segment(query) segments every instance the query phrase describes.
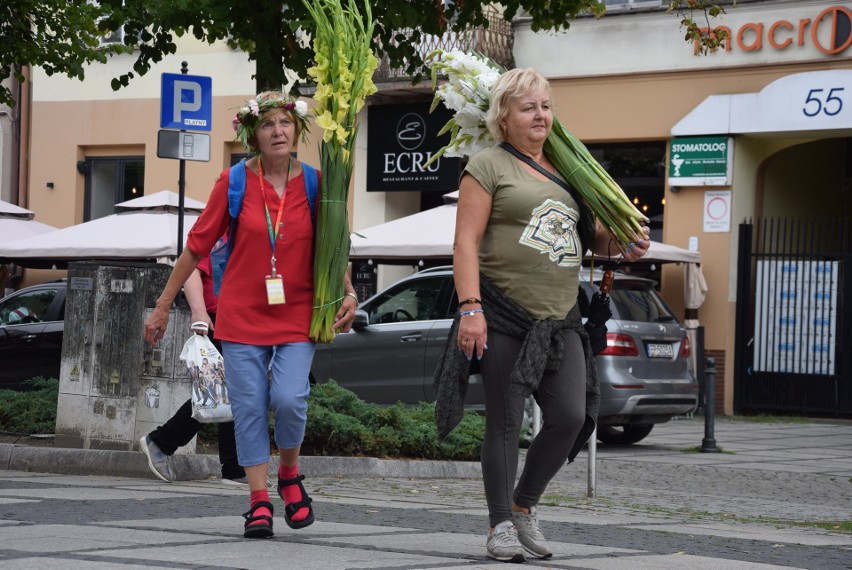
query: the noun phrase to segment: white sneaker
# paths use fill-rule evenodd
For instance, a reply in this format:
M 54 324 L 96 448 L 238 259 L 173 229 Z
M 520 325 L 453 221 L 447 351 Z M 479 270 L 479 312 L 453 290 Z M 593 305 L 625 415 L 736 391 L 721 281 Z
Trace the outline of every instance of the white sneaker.
M 155 444 L 148 435 L 140 437 L 140 449 L 146 456 L 150 470 L 159 478 L 166 482 L 173 482 L 174 476 L 171 466 L 171 457 L 163 453 L 161 449 Z
M 221 485 L 228 486 L 238 488 L 243 488 L 248 489 L 249 485 L 247 476 L 233 479 L 225 478 L 221 478 Z M 267 487 L 271 489 L 272 485 L 271 480 L 267 479 Z
M 486 547 L 488 555 L 496 560 L 517 563 L 522 563 L 526 561 L 523 547 L 519 541 L 517 532 L 512 522 L 507 520 L 500 523 L 490 532 L 487 540 Z
M 552 553 L 547 542 L 540 529 L 539 523 L 537 519 L 537 510 L 534 506 L 529 508 L 530 513 L 526 514 L 519 512 L 512 512 L 513 521 L 516 528 L 519 542 L 527 552 L 541 559 L 547 559 L 551 557 Z
M 223 477 L 221 480 L 222 485 L 231 486 L 246 488 L 249 486 L 247 476 L 236 478 L 227 478 Z

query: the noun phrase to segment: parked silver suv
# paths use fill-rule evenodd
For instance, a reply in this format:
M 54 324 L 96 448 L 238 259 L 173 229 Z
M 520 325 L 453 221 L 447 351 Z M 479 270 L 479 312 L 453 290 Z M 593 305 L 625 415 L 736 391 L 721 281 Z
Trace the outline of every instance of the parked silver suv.
M 455 294 L 452 268 L 447 266 L 425 270 L 403 279 L 360 304 L 352 332 L 338 335 L 331 345 L 318 345 L 312 369 L 312 380 L 321 383 L 333 379 L 365 401 L 380 404 L 432 402 L 435 398 L 432 381 L 439 354 L 446 339 L 458 301 Z M 689 345 L 683 328 L 649 280 L 616 273 L 611 294 L 612 319 L 607 322 L 607 347 L 597 358 L 602 396 L 597 439 L 609 444 L 633 444 L 649 434 L 654 425 L 695 410 L 698 400 L 698 385 L 688 368 Z M 475 374 L 471 379 L 465 402 L 468 407 L 481 410 L 484 401 L 481 378 Z M 595 289 L 589 283 L 589 272 L 584 269 L 581 278 L 581 310 Z M 597 282 L 602 275 L 597 271 L 594 276 Z

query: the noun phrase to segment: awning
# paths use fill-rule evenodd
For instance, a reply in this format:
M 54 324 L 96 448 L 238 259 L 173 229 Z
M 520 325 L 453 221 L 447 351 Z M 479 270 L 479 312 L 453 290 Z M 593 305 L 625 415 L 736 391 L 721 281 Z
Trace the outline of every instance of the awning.
M 838 69 L 793 74 L 774 81 L 756 93 L 711 95 L 671 128 L 671 136 L 694 136 L 731 134 L 779 136 L 806 133 L 813 136 L 839 137 L 852 135 L 852 105 L 843 103 L 852 91 L 852 69 Z

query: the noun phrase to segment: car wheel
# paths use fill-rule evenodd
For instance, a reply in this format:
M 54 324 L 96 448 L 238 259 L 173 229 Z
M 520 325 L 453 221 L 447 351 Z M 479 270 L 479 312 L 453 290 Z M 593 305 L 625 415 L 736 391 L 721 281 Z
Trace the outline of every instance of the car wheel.
M 637 425 L 603 426 L 598 426 L 597 431 L 597 439 L 604 443 L 612 445 L 629 445 L 638 442 L 646 437 L 653 430 L 653 424 L 641 424 Z

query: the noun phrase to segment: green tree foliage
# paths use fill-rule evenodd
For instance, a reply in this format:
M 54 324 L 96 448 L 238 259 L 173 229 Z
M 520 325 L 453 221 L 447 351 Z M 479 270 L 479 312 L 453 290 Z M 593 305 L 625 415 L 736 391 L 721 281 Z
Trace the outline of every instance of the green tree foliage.
M 25 81 L 24 70 L 27 66 L 41 66 L 48 75 L 61 73 L 74 78 L 84 79 L 84 66 L 94 61 L 105 62 L 111 49 L 99 46 L 102 35 L 99 25 L 99 19 L 104 12 L 103 8 L 86 2 L 68 2 L 64 0 L 0 0 L 0 82 L 12 76 L 19 82 Z M 6 85 L 0 87 L 0 104 L 15 105 L 14 95 Z
M 80 0 L 0 0 L 0 81 L 12 76 L 23 82 L 22 69 L 29 65 L 42 66 L 48 74 L 62 73 L 74 78 L 84 79 L 85 64 L 105 61 L 110 55 L 120 53 L 136 55 L 131 69 L 111 81 L 115 91 L 126 85 L 137 75 L 143 75 L 166 56 L 176 52 L 175 38 L 188 34 L 208 43 L 224 40 L 232 47 L 244 51 L 256 64 L 255 79 L 257 91 L 289 85 L 295 94 L 300 88 L 299 82 L 290 79 L 306 77 L 312 53 L 303 29 L 310 20 L 302 2 L 223 0 L 102 0 L 97 3 Z M 377 22 L 374 50 L 387 56 L 391 67 L 404 69 L 417 82 L 428 71 L 416 48 L 426 36 L 488 25 L 483 8 L 491 4 L 490 0 L 371 0 L 372 12 Z M 572 19 L 581 14 L 604 15 L 604 4 L 599 0 L 502 0 L 504 18 L 509 22 L 522 11 L 531 17 L 533 31 L 567 30 Z M 672 0 L 670 5 L 688 31 L 686 39 L 711 48 L 718 45 L 718 38 L 695 24 L 692 13 L 698 10 L 709 16 L 721 13 L 718 6 L 702 0 Z M 123 27 L 124 43 L 100 45 L 101 38 Z M 15 105 L 14 95 L 5 85 L 0 90 L 0 104 Z
M 695 54 L 704 54 L 715 51 L 720 48 L 724 49 L 730 40 L 728 32 L 714 29 L 711 20 L 725 13 L 724 8 L 719 4 L 702 0 L 669 0 L 668 13 L 674 14 L 680 19 L 681 27 L 686 28 L 685 41 L 693 42 Z M 737 0 L 727 0 L 728 4 L 735 5 Z
M 256 64 L 255 80 L 258 91 L 291 83 L 287 77 L 304 78 L 311 62 L 312 50 L 302 29 L 309 29 L 311 21 L 303 2 L 246 2 L 242 0 L 100 0 L 110 13 L 104 22 L 109 28 L 124 25 L 126 44 L 139 49 L 133 71 L 123 74 L 112 83 L 115 89 L 127 84 L 137 74 L 144 74 L 166 54 L 175 53 L 174 37 L 189 33 L 201 41 L 211 42 L 225 40 L 233 47 L 243 50 Z M 491 3 L 485 0 L 468 0 L 450 3 L 445 8 L 440 0 L 372 0 L 372 13 L 377 23 L 374 50 L 387 56 L 393 68 L 403 67 L 417 82 L 427 69 L 416 49 L 426 34 L 439 35 L 449 30 L 459 31 L 471 26 L 487 26 L 483 8 Z M 602 15 L 603 5 L 597 0 L 511 0 L 506 4 L 505 19 L 510 20 L 523 8 L 532 16 L 534 29 L 567 29 L 570 20 L 583 10 Z M 298 92 L 298 82 L 293 82 L 292 91 Z

